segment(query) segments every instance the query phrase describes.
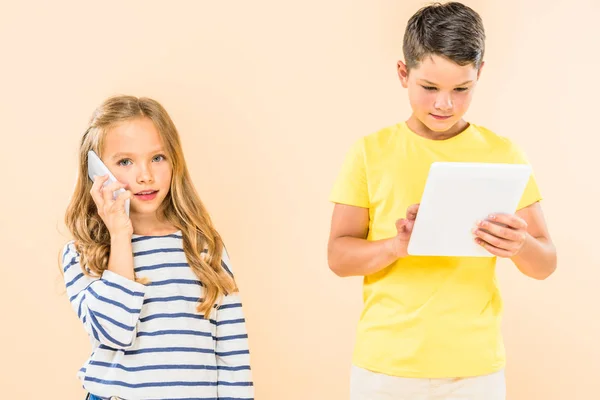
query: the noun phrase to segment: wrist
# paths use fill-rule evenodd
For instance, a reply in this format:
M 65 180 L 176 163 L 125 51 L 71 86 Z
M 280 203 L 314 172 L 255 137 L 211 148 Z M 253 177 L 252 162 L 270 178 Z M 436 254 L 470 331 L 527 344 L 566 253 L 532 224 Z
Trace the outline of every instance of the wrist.
M 397 237 L 389 238 L 385 243 L 385 250 L 387 255 L 395 260 L 399 258 L 405 257 L 407 255 L 407 251 L 406 247 L 403 242 L 399 241 Z
M 132 236 L 132 234 L 128 232 L 117 232 L 115 233 L 110 233 L 111 244 L 119 243 L 128 242 L 130 243 Z
M 517 258 L 521 255 L 522 255 L 526 248 L 527 247 L 529 247 L 531 241 L 534 240 L 533 236 L 531 236 L 527 231 L 525 234 L 525 238 L 521 246 L 518 250 L 511 258 Z

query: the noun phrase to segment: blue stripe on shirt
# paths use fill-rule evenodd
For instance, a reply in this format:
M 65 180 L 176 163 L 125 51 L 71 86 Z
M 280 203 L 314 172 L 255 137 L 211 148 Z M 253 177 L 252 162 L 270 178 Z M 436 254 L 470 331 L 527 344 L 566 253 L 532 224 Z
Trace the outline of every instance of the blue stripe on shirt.
M 181 300 L 191 302 L 199 302 L 201 299 L 197 297 L 177 296 L 171 296 L 169 297 L 158 297 L 146 298 L 143 303 L 143 304 L 147 304 L 157 302 L 166 302 L 177 301 Z
M 218 380 L 217 385 L 222 386 L 253 386 L 252 382 L 240 381 L 242 382 L 231 382 L 223 381 L 219 381 Z
M 125 344 L 117 340 L 110 335 L 108 333 L 102 326 L 97 319 L 94 314 L 91 310 L 89 315 L 92 321 L 92 323 L 100 332 L 105 337 L 112 342 L 121 347 L 127 347 L 131 346 L 132 343 Z
M 95 298 L 105 303 L 111 304 L 116 306 L 132 314 L 137 314 L 141 312 L 141 309 L 132 309 L 117 301 L 109 299 L 98 294 L 90 287 L 89 286 L 88 291 L 88 292 L 92 294 Z
M 173 234 L 168 234 L 170 235 L 158 236 L 146 236 L 134 238 L 132 238 L 131 242 L 133 243 L 142 241 L 149 240 L 157 238 L 169 238 L 182 239 L 182 237 L 181 235 Z
M 241 307 L 242 306 L 241 303 L 231 303 L 233 304 L 228 304 L 222 305 L 217 307 L 218 310 L 223 310 L 228 309 Z
M 73 257 L 69 263 L 64 267 L 63 272 L 65 272 L 73 265 L 77 264 L 76 258 L 78 257 Z
M 82 273 L 81 273 L 79 274 L 69 282 L 66 284 L 66 288 L 68 288 L 74 284 L 77 281 L 85 275 Z
M 189 263 L 162 263 L 160 264 L 150 265 L 146 266 L 142 266 L 134 268 L 134 271 L 137 272 L 150 270 L 154 270 L 164 268 L 178 268 L 189 267 Z
M 104 314 L 97 311 L 89 310 L 90 314 L 93 314 L 98 317 L 108 321 L 117 326 L 128 331 L 132 331 L 136 328 L 134 326 L 130 326 L 122 323 Z
M 251 366 L 249 365 L 242 365 L 240 366 L 217 366 L 217 370 L 234 371 L 251 370 Z
M 67 254 L 71 251 L 70 246 L 71 245 L 68 245 L 64 247 L 64 251 L 62 255 L 62 257 L 61 259 L 64 264 L 64 262 L 65 258 Z
M 184 250 L 181 248 L 158 248 L 160 249 L 155 249 L 137 252 L 133 253 L 134 257 L 153 254 L 162 253 L 171 253 L 182 252 L 183 254 Z
M 240 334 L 238 335 L 234 335 L 219 337 L 215 337 L 215 340 L 218 341 L 224 341 L 240 339 L 247 339 L 249 335 L 245 334 Z
M 233 274 L 224 261 L 221 261 L 221 264 L 222 266 L 231 277 L 233 277 Z
M 152 336 L 175 335 L 190 335 L 195 336 L 212 337 L 212 334 L 209 332 L 205 332 L 194 330 L 160 330 L 162 331 L 144 332 L 137 332 L 137 336 Z
M 158 313 L 150 315 L 140 318 L 140 322 L 144 322 L 160 318 L 181 318 L 179 317 L 198 319 L 202 320 L 205 319 L 203 315 L 199 314 L 187 313 Z
M 152 347 L 148 348 L 135 350 L 128 350 L 124 351 L 126 355 L 131 355 L 149 353 L 169 353 L 176 352 L 193 353 L 197 353 L 214 354 L 215 353 L 213 349 L 208 349 L 193 347 L 173 347 L 157 348 Z
M 250 398 L 226 397 L 220 397 L 216 400 L 255 400 L 254 398 Z M 182 399 L 185 400 L 204 400 L 202 399 Z M 169 399 L 172 400 L 181 400 L 179 399 Z
M 202 286 L 202 284 L 199 280 L 181 279 L 169 279 L 167 280 L 150 282 L 147 286 L 160 286 L 172 284 L 183 284 L 198 285 Z
M 246 322 L 245 321 L 244 317 L 239 319 L 229 320 L 217 321 L 216 324 L 217 326 L 224 325 L 234 324 Z
M 220 352 L 215 352 L 216 356 L 220 357 L 224 357 L 236 355 L 249 354 L 249 350 L 236 350 L 238 351 Z
M 97 361 L 91 361 L 89 365 L 93 365 L 101 367 L 114 368 L 129 372 L 136 372 L 152 370 L 216 370 L 218 369 L 216 365 L 203 365 L 181 364 L 166 364 L 148 365 L 132 367 L 128 367 L 121 364 Z
M 138 292 L 130 290 L 116 283 L 103 279 L 99 280 L 102 282 L 106 285 L 115 288 L 119 289 L 125 293 L 134 296 L 141 297 L 145 296 L 143 292 Z
M 132 388 L 155 387 L 161 387 L 184 386 L 217 386 L 217 382 L 211 381 L 199 381 L 195 382 L 183 381 L 152 382 L 147 382 L 139 383 L 135 384 L 121 381 L 113 380 L 105 380 L 87 376 L 86 375 L 85 380 L 102 384 L 106 385 L 121 386 Z
M 85 292 L 82 296 L 82 298 L 80 300 L 78 308 L 78 317 L 81 318 L 82 306 L 82 305 L 85 300 Z M 85 321 L 84 322 L 85 324 Z

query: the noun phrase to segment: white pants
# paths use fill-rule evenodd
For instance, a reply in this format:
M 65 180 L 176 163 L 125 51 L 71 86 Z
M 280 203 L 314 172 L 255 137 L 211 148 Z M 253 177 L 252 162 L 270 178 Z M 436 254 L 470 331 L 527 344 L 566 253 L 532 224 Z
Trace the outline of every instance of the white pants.
M 503 370 L 492 374 L 476 377 L 441 379 L 401 378 L 373 372 L 354 366 L 351 371 L 350 400 L 506 400 L 506 393 L 505 376 Z

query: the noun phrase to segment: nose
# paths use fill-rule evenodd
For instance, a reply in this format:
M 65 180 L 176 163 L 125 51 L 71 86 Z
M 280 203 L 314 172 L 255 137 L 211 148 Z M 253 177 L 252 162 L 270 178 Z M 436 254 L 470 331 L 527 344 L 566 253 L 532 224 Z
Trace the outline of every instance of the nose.
M 151 166 L 145 163 L 140 165 L 138 172 L 137 179 L 138 184 L 147 184 L 152 183 L 154 182 L 152 170 Z
M 448 111 L 452 109 L 453 107 L 453 103 L 451 94 L 445 93 L 439 93 L 437 97 L 436 98 L 435 105 L 434 105 L 436 109 L 443 111 Z

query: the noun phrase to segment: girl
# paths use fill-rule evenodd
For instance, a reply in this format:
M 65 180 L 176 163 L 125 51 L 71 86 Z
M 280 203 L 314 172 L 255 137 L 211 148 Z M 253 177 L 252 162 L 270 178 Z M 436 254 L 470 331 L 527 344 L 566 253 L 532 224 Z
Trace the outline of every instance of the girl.
M 80 143 L 78 180 L 64 220 L 74 238 L 63 249 L 62 266 L 69 300 L 90 337 L 93 352 L 77 374 L 91 399 L 254 399 L 245 321 L 227 253 L 222 241 L 195 190 L 187 169 L 176 127 L 163 107 L 153 99 L 120 96 L 107 99 L 95 112 Z M 118 181 L 103 187 L 108 177 L 95 177 L 93 184 L 87 175 L 87 154 L 91 149 L 97 153 Z M 127 190 L 113 200 L 113 192 L 121 188 Z M 130 202 L 129 217 L 124 209 L 127 198 Z

